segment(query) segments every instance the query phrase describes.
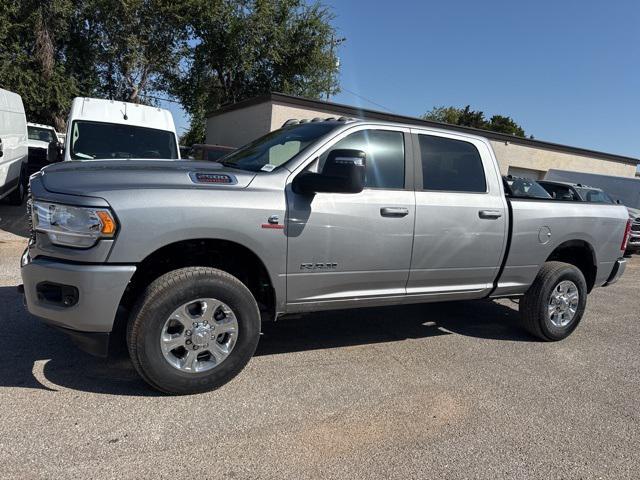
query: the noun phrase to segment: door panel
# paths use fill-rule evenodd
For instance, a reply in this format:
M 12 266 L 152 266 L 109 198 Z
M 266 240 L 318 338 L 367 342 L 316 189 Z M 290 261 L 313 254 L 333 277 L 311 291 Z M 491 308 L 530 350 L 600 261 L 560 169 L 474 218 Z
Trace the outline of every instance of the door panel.
M 506 216 L 502 206 L 494 197 L 484 194 L 472 194 L 441 192 L 416 192 L 416 221 L 414 247 L 410 277 L 407 289 L 407 293 L 423 293 L 470 290 L 485 290 L 491 287 L 500 262 L 503 246 Z M 479 218 L 482 210 L 496 210 L 502 212 L 502 216 L 495 218 Z
M 409 274 L 415 215 L 415 198 L 413 188 L 412 142 L 408 129 L 376 126 L 358 126 L 342 132 L 333 139 L 307 164 L 306 169 L 321 171 L 330 151 L 337 148 L 362 150 L 366 155 L 366 188 L 358 194 L 338 194 L 320 193 L 310 196 L 297 195 L 287 188 L 288 221 L 287 228 L 288 247 L 287 266 L 287 300 L 289 304 L 309 302 L 324 302 L 339 301 L 347 308 L 350 301 L 394 295 L 404 295 Z
M 289 303 L 369 297 L 404 294 L 410 266 L 415 210 L 414 191 L 366 189 L 359 194 L 316 194 L 312 199 L 288 191 L 288 202 L 289 214 L 287 232 L 288 239 L 287 298 Z M 403 209 L 407 214 L 383 215 L 382 209 Z
M 506 246 L 507 209 L 500 185 L 500 177 L 489 147 L 481 140 L 462 137 L 454 134 L 416 134 L 417 177 L 415 234 L 410 275 L 407 287 L 407 294 L 434 293 L 477 292 L 477 298 L 486 295 L 492 287 Z

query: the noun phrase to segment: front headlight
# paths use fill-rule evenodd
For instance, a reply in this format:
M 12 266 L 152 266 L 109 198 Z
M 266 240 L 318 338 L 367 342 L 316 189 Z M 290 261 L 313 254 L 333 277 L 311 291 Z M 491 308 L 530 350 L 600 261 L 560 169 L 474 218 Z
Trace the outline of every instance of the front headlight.
M 112 214 L 108 209 L 98 208 L 77 207 L 38 201 L 33 201 L 32 213 L 34 230 L 47 234 L 52 243 L 63 246 L 83 248 L 91 247 L 101 238 L 110 238 L 115 235 L 117 227 Z

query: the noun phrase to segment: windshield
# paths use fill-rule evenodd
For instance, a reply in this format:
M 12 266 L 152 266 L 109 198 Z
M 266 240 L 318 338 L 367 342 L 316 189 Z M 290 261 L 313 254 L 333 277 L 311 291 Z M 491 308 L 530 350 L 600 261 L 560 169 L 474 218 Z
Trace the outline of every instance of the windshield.
M 580 198 L 576 195 L 571 187 L 564 185 L 557 184 L 544 182 L 538 182 L 551 196 L 554 199 L 566 201 L 580 201 Z
M 512 178 L 506 177 L 505 182 L 510 195 L 517 198 L 528 198 L 549 199 L 553 197 L 540 185 L 536 182 L 532 180 L 524 178 Z
M 34 140 L 41 141 L 49 143 L 56 140 L 54 134 L 53 130 L 45 128 L 38 127 L 28 126 L 28 136 L 29 140 Z
M 154 158 L 159 159 L 178 159 L 177 147 L 174 133 L 169 131 L 119 124 L 85 121 L 74 121 L 70 145 L 70 157 L 75 160 L 98 159 Z
M 314 122 L 287 126 L 272 132 L 241 148 L 221 159 L 223 165 L 251 171 L 272 171 L 288 162 L 314 142 L 335 128 L 337 124 L 329 122 Z
M 581 187 L 576 187 L 583 199 L 588 202 L 602 203 L 613 204 L 615 203 L 608 194 L 601 190 Z

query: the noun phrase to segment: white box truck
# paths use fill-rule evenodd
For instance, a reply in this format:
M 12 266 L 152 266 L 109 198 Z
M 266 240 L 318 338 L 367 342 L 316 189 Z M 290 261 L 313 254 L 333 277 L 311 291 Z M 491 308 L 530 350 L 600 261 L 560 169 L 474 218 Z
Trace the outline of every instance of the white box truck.
M 20 95 L 0 88 L 0 199 L 7 197 L 10 203 L 17 205 L 21 204 L 25 195 L 27 178 L 26 171 L 28 154 L 27 137 L 27 125 L 24 107 Z

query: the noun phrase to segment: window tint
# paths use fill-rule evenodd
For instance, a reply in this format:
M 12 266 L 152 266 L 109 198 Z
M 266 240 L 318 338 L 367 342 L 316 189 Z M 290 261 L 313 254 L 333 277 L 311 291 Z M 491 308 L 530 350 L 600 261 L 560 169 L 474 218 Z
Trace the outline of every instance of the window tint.
M 423 176 L 423 190 L 471 192 L 486 192 L 485 176 L 480 155 L 475 146 L 468 142 L 433 136 L 419 135 Z
M 329 150 L 320 157 L 319 170 L 321 171 L 329 152 L 334 149 L 352 149 L 361 150 L 366 153 L 366 187 L 375 188 L 397 189 L 404 188 L 405 166 L 404 137 L 402 132 L 378 130 L 364 130 L 352 134 L 339 141 Z

